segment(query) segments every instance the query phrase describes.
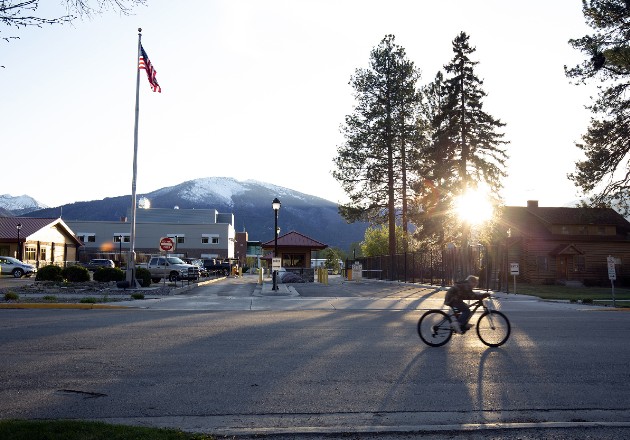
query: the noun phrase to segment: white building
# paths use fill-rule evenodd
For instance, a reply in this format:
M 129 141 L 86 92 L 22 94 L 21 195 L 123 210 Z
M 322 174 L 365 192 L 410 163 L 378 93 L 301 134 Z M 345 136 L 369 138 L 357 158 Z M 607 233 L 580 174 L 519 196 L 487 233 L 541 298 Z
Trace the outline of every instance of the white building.
M 161 237 L 172 237 L 176 244 L 176 249 L 171 252 L 172 255 L 193 258 L 234 258 L 234 245 L 235 236 L 233 213 L 219 213 L 213 209 L 171 209 L 151 208 L 136 210 L 135 250 L 137 263 L 145 262 L 147 255 L 160 254 L 159 243 Z M 131 223 L 125 218 L 120 221 L 65 221 L 84 244 L 79 251 L 78 260 L 83 261 L 92 258 L 108 258 L 119 262 L 125 260 L 130 247 Z

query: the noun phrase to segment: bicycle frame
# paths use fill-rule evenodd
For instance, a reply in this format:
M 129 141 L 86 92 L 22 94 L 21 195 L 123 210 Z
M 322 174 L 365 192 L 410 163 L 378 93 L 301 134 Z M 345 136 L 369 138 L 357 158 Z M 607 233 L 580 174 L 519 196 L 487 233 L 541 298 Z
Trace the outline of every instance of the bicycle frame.
M 491 310 L 495 310 L 494 303 L 491 298 L 487 298 L 484 304 L 484 299 L 470 300 L 474 302 L 468 304 L 470 309 L 470 313 L 469 322 L 473 316 L 478 309 L 481 308 L 485 311 Z M 455 312 L 455 311 L 451 306 L 449 315 L 459 317 L 460 311 Z M 493 326 L 492 317 L 490 317 Z

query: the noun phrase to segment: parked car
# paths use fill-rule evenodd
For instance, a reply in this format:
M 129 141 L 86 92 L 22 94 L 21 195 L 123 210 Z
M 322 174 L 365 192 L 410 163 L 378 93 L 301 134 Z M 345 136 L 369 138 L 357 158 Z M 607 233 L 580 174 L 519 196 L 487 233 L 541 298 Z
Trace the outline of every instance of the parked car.
M 94 271 L 102 267 L 109 267 L 114 268 L 115 266 L 114 262 L 112 260 L 106 259 L 93 259 L 83 265 L 86 268 L 90 271 Z
M 185 263 L 193 265 L 198 267 L 199 269 L 199 274 L 204 277 L 207 277 L 209 274 L 205 267 L 204 268 L 203 260 L 199 259 L 189 258 L 181 258 Z
M 23 276 L 29 277 L 36 272 L 36 268 L 32 265 L 24 263 L 14 258 L 5 256 L 0 256 L 0 275 L 11 275 L 16 278 L 20 278 Z

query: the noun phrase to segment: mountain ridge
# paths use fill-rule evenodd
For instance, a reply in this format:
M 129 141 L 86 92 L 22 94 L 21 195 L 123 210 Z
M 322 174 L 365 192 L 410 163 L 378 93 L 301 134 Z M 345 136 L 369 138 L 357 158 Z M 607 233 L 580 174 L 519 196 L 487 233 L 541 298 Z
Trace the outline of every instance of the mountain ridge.
M 255 180 L 242 181 L 229 177 L 206 177 L 187 181 L 137 196 L 138 202 L 148 200 L 152 208 L 207 209 L 214 209 L 221 213 L 234 213 L 236 231 L 247 230 L 250 240 L 266 242 L 273 239 L 275 218 L 271 205 L 274 198 L 278 197 L 282 205 L 280 210 L 278 223 L 282 233 L 294 230 L 331 246 L 337 247 L 345 251 L 349 250 L 352 244 L 363 240 L 367 223 L 347 223 L 338 212 L 337 204 L 326 199 L 292 190 L 288 188 Z M 23 216 L 61 218 L 65 220 L 92 221 L 117 221 L 129 215 L 131 204 L 131 195 L 107 197 L 101 200 L 76 202 L 53 208 L 47 207 L 17 214 Z

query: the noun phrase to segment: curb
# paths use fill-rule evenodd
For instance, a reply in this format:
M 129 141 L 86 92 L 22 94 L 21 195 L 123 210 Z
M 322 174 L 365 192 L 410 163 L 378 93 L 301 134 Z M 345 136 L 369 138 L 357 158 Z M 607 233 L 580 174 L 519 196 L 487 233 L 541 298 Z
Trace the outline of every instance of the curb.
M 0 304 L 0 309 L 81 309 L 85 310 L 94 309 L 126 309 L 130 307 L 125 306 L 85 303 L 6 303 L 4 304 Z

